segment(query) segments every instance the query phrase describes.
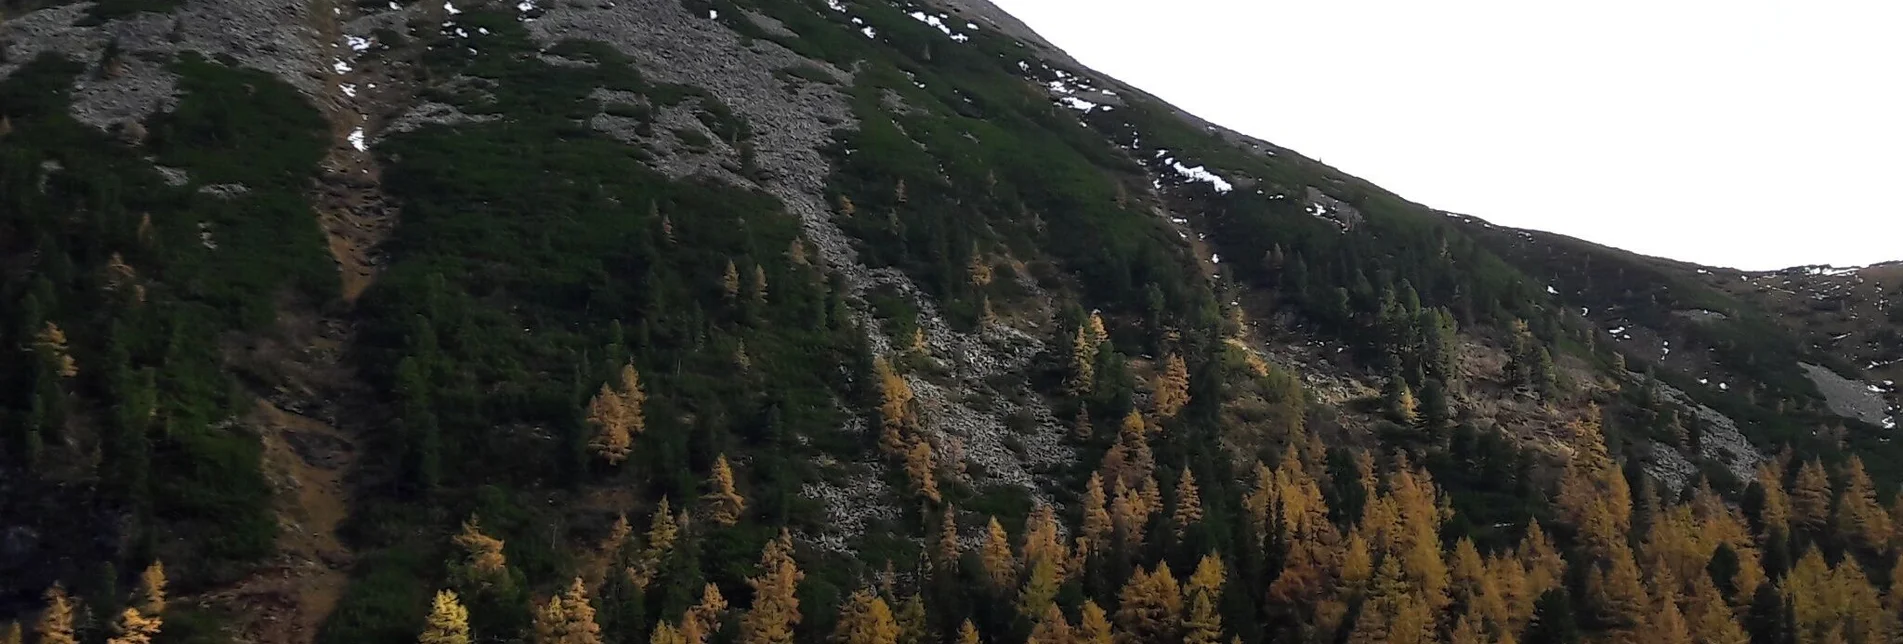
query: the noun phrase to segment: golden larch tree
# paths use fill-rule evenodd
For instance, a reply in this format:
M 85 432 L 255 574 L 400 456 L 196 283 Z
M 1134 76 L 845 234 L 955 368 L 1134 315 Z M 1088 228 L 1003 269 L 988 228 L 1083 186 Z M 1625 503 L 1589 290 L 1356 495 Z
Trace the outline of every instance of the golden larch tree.
M 969 619 L 965 619 L 960 625 L 957 636 L 957 644 L 982 644 L 982 641 L 973 623 Z
M 838 644 L 897 644 L 899 628 L 889 607 L 883 599 L 866 588 L 852 594 L 841 607 L 832 640 Z
M 1153 391 L 1152 408 L 1157 417 L 1164 419 L 1174 418 L 1189 403 L 1189 376 L 1185 362 L 1179 355 L 1172 353 L 1166 356 L 1164 368 L 1154 381 L 1152 387 Z
M 106 640 L 106 644 L 150 644 L 152 640 L 160 631 L 163 620 L 157 615 L 150 616 L 142 615 L 138 609 L 128 606 L 113 624 L 113 635 Z
M 1828 523 L 1831 506 L 1831 486 L 1824 469 L 1817 460 L 1811 460 L 1800 467 L 1790 495 L 1793 519 L 1797 526 L 1813 532 L 1822 530 Z
M 18 621 L 13 621 L 0 628 L 0 644 L 24 644 L 24 636 L 22 628 Z
M 1200 522 L 1203 516 L 1203 511 L 1200 499 L 1200 493 L 1191 470 L 1186 466 L 1182 471 L 1175 492 L 1175 506 L 1172 513 L 1171 520 L 1178 538 L 1182 538 L 1188 528 Z
M 430 612 L 426 619 L 425 629 L 418 639 L 418 644 L 470 644 L 471 640 L 468 612 L 454 592 L 447 590 L 441 590 L 435 595 Z
M 916 439 L 906 453 L 905 470 L 915 495 L 932 503 L 942 502 L 937 482 L 936 466 L 931 445 L 922 439 Z
M 801 621 L 797 588 L 804 576 L 792 558 L 792 541 L 789 533 L 783 529 L 777 539 L 767 543 L 758 566 L 759 574 L 746 580 L 754 595 L 752 607 L 741 617 L 739 639 L 740 644 L 789 644 L 793 639 L 793 628 Z
M 1128 550 L 1140 546 L 1143 542 L 1145 525 L 1148 514 L 1139 495 L 1118 484 L 1111 505 L 1110 513 L 1116 532 L 1121 538 L 1120 546 Z
M 1222 637 L 1222 626 L 1220 616 L 1216 611 L 1210 594 L 1203 592 L 1194 592 L 1189 602 L 1189 611 L 1184 623 L 1182 640 L 1183 644 L 1220 644 Z
M 1079 625 L 1076 631 L 1076 644 L 1112 644 L 1113 633 L 1108 614 L 1092 600 L 1086 599 L 1080 611 Z
M 1614 545 L 1613 551 L 1588 580 L 1587 595 L 1599 621 L 1616 634 L 1627 634 L 1635 632 L 1646 625 L 1646 617 L 1654 606 L 1649 598 L 1631 549 L 1620 542 Z
M 734 475 L 724 453 L 717 456 L 708 485 L 711 490 L 702 497 L 707 506 L 708 517 L 716 523 L 723 526 L 731 526 L 738 522 L 745 510 L 746 500 L 736 491 Z
M 1107 507 L 1107 501 L 1104 490 L 1102 477 L 1096 473 L 1092 473 L 1087 483 L 1083 501 L 1081 527 L 1082 535 L 1093 549 L 1100 548 L 1106 544 L 1113 528 L 1112 520 Z
M 1045 613 L 1047 607 L 1052 607 L 1062 581 L 1058 568 L 1058 562 L 1048 558 L 1039 558 L 1028 565 L 1029 570 L 1018 596 L 1018 614 L 1028 619 Z
M 62 377 L 71 378 L 78 375 L 77 363 L 68 350 L 68 341 L 62 329 L 55 322 L 47 321 L 42 328 L 35 336 L 35 347 L 53 367 L 55 372 Z
M 1203 556 L 1187 581 L 1184 586 L 1184 592 L 1186 596 L 1201 593 L 1209 595 L 1213 601 L 1219 599 L 1226 579 L 1226 571 L 1220 559 L 1214 553 Z
M 604 383 L 588 404 L 585 419 L 595 432 L 589 443 L 590 449 L 598 456 L 612 465 L 617 465 L 626 459 L 631 450 L 632 442 L 627 404 L 613 388 Z
M 1844 484 L 1836 505 L 1835 527 L 1839 534 L 1847 536 L 1860 546 L 1874 551 L 1887 547 L 1891 536 L 1891 520 L 1886 511 L 1877 501 L 1875 487 L 1864 468 L 1861 459 L 1853 454 L 1848 458 L 1843 471 Z
M 896 372 L 883 357 L 874 357 L 873 365 L 880 395 L 879 415 L 881 422 L 880 444 L 886 455 L 895 459 L 905 457 L 907 446 L 905 436 L 911 425 L 911 405 L 914 395 L 906 380 Z
M 1038 501 L 1033 506 L 1031 514 L 1027 518 L 1020 548 L 1021 560 L 1028 566 L 1042 560 L 1047 560 L 1055 564 L 1060 577 L 1064 575 L 1063 565 L 1069 558 L 1060 539 L 1058 523 L 1054 509 L 1048 504 Z
M 78 644 L 74 632 L 74 619 L 75 605 L 62 586 L 56 583 L 45 592 L 45 606 L 34 629 L 37 635 L 36 644 Z
M 690 644 L 702 644 L 718 630 L 721 624 L 720 617 L 728 607 L 728 603 L 714 583 L 705 583 L 700 602 L 689 608 L 683 617 L 680 632 L 682 637 Z
M 955 572 L 958 568 L 961 550 L 959 542 L 955 510 L 950 504 L 946 504 L 942 513 L 934 555 L 936 559 L 934 563 L 938 571 L 947 574 Z
M 1059 607 L 1054 603 L 1047 603 L 1037 619 L 1025 644 L 1072 644 L 1075 636 L 1067 619 Z
M 1016 563 L 1010 546 L 1008 534 L 995 516 L 988 519 L 986 538 L 980 551 L 981 561 L 988 579 L 995 589 L 1007 589 L 1011 587 L 1017 575 Z
M 141 572 L 137 589 L 134 598 L 134 606 L 147 615 L 159 615 L 165 611 L 167 603 L 166 589 L 167 579 L 162 562 L 156 560 Z
M 724 295 L 731 301 L 737 299 L 740 291 L 740 277 L 737 267 L 730 257 L 725 264 L 721 284 Z
M 1759 518 L 1766 531 L 1776 531 L 1788 533 L 1790 527 L 1791 513 L 1790 500 L 1783 482 L 1783 472 L 1776 459 L 1761 463 L 1755 474 L 1755 480 L 1762 493 L 1762 502 L 1759 513 Z
M 762 265 L 754 264 L 751 279 L 748 284 L 750 300 L 757 305 L 765 304 L 768 293 L 768 278 Z
M 1409 583 L 1398 562 L 1391 557 L 1384 560 L 1374 579 L 1360 614 L 1356 619 L 1347 641 L 1351 644 L 1431 644 L 1436 641 L 1434 612 Z
M 649 644 L 689 644 L 688 640 L 670 622 L 662 621 L 656 627 L 649 640 Z
M 1722 595 L 1708 575 L 1698 575 L 1691 582 L 1693 591 L 1688 595 L 1685 615 L 1693 640 L 1706 644 L 1748 644 L 1751 639 L 1741 626 Z
M 670 514 L 669 500 L 664 496 L 660 501 L 650 521 L 650 526 L 644 537 L 644 544 L 635 561 L 625 570 L 629 579 L 638 589 L 646 589 L 658 572 L 663 559 L 672 549 L 678 537 L 680 522 Z
M 461 531 L 452 539 L 463 551 L 464 558 L 456 575 L 479 588 L 504 587 L 512 583 L 507 567 L 507 561 L 503 553 L 504 542 L 482 532 L 478 516 L 472 515 L 463 523 Z
M 1182 620 L 1182 600 L 1180 587 L 1172 575 L 1166 562 L 1161 563 L 1155 572 L 1147 572 L 1140 566 L 1120 591 L 1118 608 L 1116 614 L 1116 624 L 1129 641 L 1144 644 L 1159 644 L 1176 641 L 1177 629 Z

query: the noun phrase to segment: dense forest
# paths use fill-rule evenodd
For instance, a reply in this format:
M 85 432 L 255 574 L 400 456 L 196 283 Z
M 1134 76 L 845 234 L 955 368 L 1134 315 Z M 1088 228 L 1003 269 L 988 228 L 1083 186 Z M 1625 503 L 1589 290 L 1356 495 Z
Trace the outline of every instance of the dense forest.
M 740 56 L 789 56 L 802 62 L 759 72 L 777 93 L 756 98 L 670 70 L 646 46 L 549 35 L 559 11 L 615 11 L 564 3 L 358 6 L 385 19 L 368 54 L 415 89 L 389 116 L 423 104 L 461 118 L 352 137 L 308 91 L 230 56 L 122 51 L 115 39 L 90 58 L 43 50 L 0 76 L 0 345 L 14 350 L 0 366 L 0 644 L 128 644 L 266 641 L 457 644 L 1106 643 L 1887 643 L 1903 640 L 1903 472 L 1879 429 L 1834 415 L 1798 363 L 1850 367 L 1797 341 L 1752 304 L 1594 248 L 1543 256 L 1290 152 L 1255 153 L 1133 90 L 1085 110 L 1052 99 L 1085 83 L 1088 72 L 997 30 L 919 5 L 878 1 L 654 0 L 653 28 Z M 353 144 L 380 169 L 371 181 L 400 211 L 361 298 L 341 285 L 334 234 L 316 221 L 338 153 Z M 148 118 L 102 129 L 75 117 L 76 103 L 135 57 L 176 78 L 176 102 Z M 1634 323 L 1683 329 L 1735 391 L 1623 351 L 1581 311 L 1621 306 Z M 326 428 L 351 456 L 334 530 L 301 519 L 314 437 L 288 432 L 286 418 Z M 767 103 L 838 101 L 812 158 L 816 186 L 798 186 Z M 304 538 L 336 539 L 337 584 L 319 591 L 283 561 Z M 1736 420 L 1754 458 L 1743 471 L 1708 456 L 1718 416 Z M 99 26 L 177 10 L 184 3 L 98 3 L 76 19 Z M 255 623 L 304 612 L 307 597 L 325 597 L 307 632 L 257 637 Z M 1647 469 L 1667 450 L 1693 472 L 1674 482 Z M 1678 311 L 1728 311 L 1724 322 L 1685 327 Z M 1177 169 L 1180 158 L 1231 178 L 1219 184 Z M 1561 298 L 1553 279 L 1591 285 Z M 247 593 L 279 575 L 290 588 Z

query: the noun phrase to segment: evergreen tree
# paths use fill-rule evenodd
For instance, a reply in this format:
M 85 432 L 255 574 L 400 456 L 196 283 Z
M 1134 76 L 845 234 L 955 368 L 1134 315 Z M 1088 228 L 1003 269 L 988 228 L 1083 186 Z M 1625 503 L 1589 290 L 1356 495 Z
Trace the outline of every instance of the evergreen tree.
M 857 591 L 842 605 L 832 640 L 840 644 L 896 644 L 899 636 L 899 628 L 889 607 L 884 600 L 865 588 Z
M 1828 523 L 1831 506 L 1831 486 L 1823 468 L 1817 460 L 1811 460 L 1801 466 L 1791 493 L 1793 520 L 1796 526 L 1817 535 Z
M 1186 365 L 1180 356 L 1172 353 L 1166 357 L 1164 369 L 1153 384 L 1153 411 L 1159 419 L 1172 419 L 1189 403 L 1189 376 Z
M 36 644 L 79 644 L 74 632 L 74 615 L 76 607 L 62 586 L 55 584 L 45 592 L 46 603 L 34 630 L 37 635 Z
M 141 613 L 148 615 L 160 615 L 165 611 L 167 603 L 166 594 L 167 581 L 162 562 L 156 560 L 142 571 L 133 604 Z
M 980 552 L 981 560 L 986 576 L 993 588 L 1001 590 L 1010 588 L 1017 576 L 1016 564 L 1012 554 L 1007 533 L 995 517 L 990 517 L 988 522 L 985 541 Z
M 1873 552 L 1889 546 L 1891 534 L 1891 519 L 1877 500 L 1874 485 L 1865 471 L 1861 459 L 1853 454 L 1848 458 L 1844 468 L 1844 485 L 1836 503 L 1835 528 L 1838 534 L 1847 537 L 1854 543 Z
M 1191 470 L 1185 466 L 1176 487 L 1175 507 L 1170 520 L 1175 528 L 1175 536 L 1181 540 L 1187 529 L 1201 522 L 1203 518 L 1203 512 L 1199 491 Z
M 1384 399 L 1388 417 L 1395 422 L 1411 426 L 1419 422 L 1418 406 L 1411 390 L 1406 381 L 1396 375 L 1388 379 L 1388 383 L 1384 392 Z
M 1562 588 L 1554 588 L 1543 593 L 1537 601 L 1533 619 L 1522 641 L 1525 644 L 1578 644 L 1581 640 L 1581 635 L 1573 615 L 1570 601 Z
M 159 632 L 163 621 L 157 616 L 143 616 L 137 608 L 128 607 L 121 614 L 113 626 L 113 635 L 106 640 L 106 644 L 150 644 L 152 640 Z

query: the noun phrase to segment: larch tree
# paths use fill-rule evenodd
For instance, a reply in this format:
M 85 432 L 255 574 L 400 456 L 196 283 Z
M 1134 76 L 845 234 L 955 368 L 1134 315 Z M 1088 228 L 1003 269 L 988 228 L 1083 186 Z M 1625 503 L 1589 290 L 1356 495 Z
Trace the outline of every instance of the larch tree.
M 1172 522 L 1177 538 L 1182 538 L 1188 528 L 1199 523 L 1204 516 L 1198 488 L 1190 468 L 1184 467 L 1175 490 L 1175 507 L 1172 513 Z
M 166 590 L 167 580 L 162 562 L 156 560 L 141 572 L 134 600 L 134 606 L 147 615 L 160 615 L 165 611 L 167 602 Z
M 1404 379 L 1397 376 L 1389 377 L 1388 383 L 1384 391 L 1384 399 L 1389 419 L 1401 424 L 1411 426 L 1419 423 L 1419 408 L 1411 389 Z
M 1058 522 L 1053 508 L 1048 504 L 1036 500 L 1030 515 L 1027 518 L 1020 548 L 1021 559 L 1028 566 L 1040 560 L 1048 560 L 1056 565 L 1059 576 L 1064 576 L 1063 565 L 1069 558 L 1060 539 Z
M 1214 553 L 1203 556 L 1189 578 L 1184 585 L 1184 594 L 1188 596 L 1200 593 L 1209 595 L 1212 601 L 1219 599 L 1226 580 L 1226 571 L 1220 559 Z
M 1789 532 L 1791 517 L 1791 503 L 1784 484 L 1782 471 L 1775 460 L 1761 463 L 1755 475 L 1755 480 L 1762 495 L 1762 499 L 1758 513 L 1758 520 L 1767 532 Z
M 468 612 L 454 592 L 449 590 L 442 590 L 435 595 L 430 612 L 426 619 L 424 632 L 418 637 L 418 644 L 470 644 L 471 640 Z
M 928 618 L 922 595 L 913 593 L 901 601 L 895 619 L 899 629 L 899 644 L 927 644 L 930 638 Z
M 1398 562 L 1391 557 L 1384 559 L 1347 639 L 1348 644 L 1432 644 L 1435 640 L 1435 620 L 1432 610 L 1408 581 Z
M 942 501 L 937 482 L 936 466 L 931 445 L 923 439 L 916 439 L 906 453 L 905 471 L 913 489 L 914 495 L 932 503 L 938 503 Z
M 1179 355 L 1172 353 L 1166 357 L 1164 368 L 1153 383 L 1152 409 L 1159 419 L 1173 419 L 1189 403 L 1189 376 L 1185 362 Z
M 1685 617 L 1694 640 L 1706 644 L 1749 644 L 1750 638 L 1739 623 L 1724 598 L 1708 575 L 1699 575 L 1692 580 L 1692 591 L 1688 597 Z
M 1811 460 L 1800 467 L 1791 493 L 1792 519 L 1797 526 L 1815 533 L 1822 530 L 1828 523 L 1831 506 L 1831 486 L 1824 469 L 1817 460 Z
M 644 544 L 636 559 L 625 571 L 629 579 L 636 588 L 645 590 L 658 573 L 663 559 L 672 549 L 677 539 L 680 526 L 675 517 L 671 516 L 668 498 L 662 497 L 650 521 L 650 526 L 644 537 Z
M 702 497 L 707 506 L 708 517 L 716 523 L 723 526 L 731 526 L 739 521 L 746 507 L 746 501 L 736 490 L 734 476 L 727 459 L 724 454 L 718 455 L 708 484 L 711 490 Z
M 894 458 L 904 458 L 908 447 L 905 438 L 911 423 L 911 405 L 914 395 L 908 383 L 891 366 L 883 357 L 874 357 L 873 366 L 880 396 L 879 416 L 881 421 L 880 446 L 888 456 Z
M 898 644 L 899 628 L 889 607 L 883 599 L 866 588 L 852 594 L 841 607 L 832 641 L 838 644 Z
M 1836 505 L 1835 527 L 1839 534 L 1849 537 L 1860 546 L 1875 551 L 1885 548 L 1889 545 L 1891 534 L 1891 520 L 1884 508 L 1877 501 L 1875 487 L 1865 470 L 1860 458 L 1853 454 L 1846 461 L 1843 472 L 1844 484 Z
M 67 338 L 62 329 L 54 322 L 48 320 L 35 336 L 34 347 L 60 377 L 69 378 L 77 376 L 79 372 L 76 361 L 70 354 Z
M 611 465 L 617 465 L 626 459 L 631 450 L 632 442 L 627 404 L 611 386 L 604 383 L 587 405 L 585 420 L 596 431 L 589 443 L 590 450 Z
M 707 582 L 703 588 L 703 593 L 699 603 L 689 608 L 683 616 L 680 632 L 683 638 L 690 644 L 704 644 L 720 627 L 722 614 L 728 608 L 728 604 L 715 584 Z
M 595 611 L 590 601 L 589 594 L 581 577 L 575 577 L 566 591 L 559 598 L 551 598 L 551 604 L 559 602 L 560 608 L 559 613 L 563 618 L 558 628 L 559 638 L 546 644 L 600 644 L 599 627 L 595 620 Z
M 790 534 L 783 529 L 777 539 L 767 543 L 758 566 L 759 573 L 746 581 L 754 593 L 753 604 L 740 620 L 738 641 L 742 644 L 787 644 L 793 641 L 793 628 L 801 621 L 797 588 L 804 576 L 792 558 L 792 543 Z
M 981 561 L 988 580 L 994 589 L 1003 590 L 1011 587 L 1017 575 L 1016 563 L 1010 546 L 1008 534 L 995 517 L 989 517 L 985 541 L 980 552 Z
M 57 583 L 46 591 L 45 596 L 46 604 L 34 629 L 37 635 L 36 644 L 78 644 L 74 631 L 74 621 L 75 605 L 62 586 Z
M 24 640 L 23 629 L 17 621 L 6 623 L 5 628 L 0 628 L 0 644 L 24 644 Z
M 127 607 L 113 624 L 113 635 L 106 640 L 106 644 L 151 644 L 152 640 L 160 631 L 163 621 L 158 615 L 144 616 L 137 608 Z
M 726 262 L 722 276 L 721 284 L 723 293 L 729 301 L 737 300 L 740 290 L 740 277 L 737 267 L 730 257 Z
M 1089 440 L 1094 435 L 1094 431 L 1087 406 L 1080 406 L 1075 417 L 1073 424 L 1073 438 L 1079 441 Z
M 748 284 L 750 301 L 756 305 L 765 305 L 768 294 L 768 278 L 762 265 L 754 264 L 751 279 Z
M 456 577 L 469 586 L 479 589 L 502 588 L 510 586 L 512 581 L 503 552 L 504 542 L 482 532 L 478 516 L 472 515 L 463 523 L 461 532 L 452 539 L 463 551 L 464 559 L 452 572 L 452 576 Z
M 1067 619 L 1059 607 L 1054 603 L 1047 603 L 1038 616 L 1025 644 L 1072 644 L 1075 636 Z
M 1082 522 L 1082 535 L 1093 549 L 1100 548 L 1106 545 L 1113 529 L 1112 518 L 1108 510 L 1102 477 L 1097 473 L 1092 473 L 1087 483 L 1083 499 Z
M 958 644 L 982 644 L 982 641 L 973 623 L 968 618 L 961 623 L 959 628 L 956 640 Z
M 1220 617 L 1213 605 L 1214 600 L 1208 592 L 1194 592 L 1189 602 L 1189 611 L 1184 623 L 1182 642 L 1186 644 L 1220 644 L 1222 637 L 1222 626 Z
M 688 640 L 670 623 L 666 621 L 661 621 L 652 633 L 649 640 L 649 644 L 689 644 Z
M 1086 599 L 1080 611 L 1079 625 L 1076 634 L 1076 644 L 1112 644 L 1112 627 L 1107 613 L 1092 600 Z
M 934 553 L 936 570 L 942 574 L 954 574 L 959 565 L 961 549 L 958 539 L 958 529 L 955 510 L 950 504 L 945 504 L 939 524 L 939 533 Z
M 1633 633 L 1646 625 L 1646 618 L 1653 606 L 1641 579 L 1641 575 L 1630 548 L 1619 542 L 1607 559 L 1588 581 L 1587 592 L 1599 621 L 1615 633 Z
M 1052 607 L 1062 581 L 1058 568 L 1058 562 L 1048 558 L 1040 558 L 1030 564 L 1028 573 L 1018 596 L 1018 614 L 1028 619 L 1044 614 L 1046 609 Z
M 1172 575 L 1166 563 L 1161 563 L 1155 572 L 1147 572 L 1140 566 L 1120 591 L 1115 623 L 1130 642 L 1137 644 L 1162 644 L 1176 641 L 1183 610 L 1180 586 Z

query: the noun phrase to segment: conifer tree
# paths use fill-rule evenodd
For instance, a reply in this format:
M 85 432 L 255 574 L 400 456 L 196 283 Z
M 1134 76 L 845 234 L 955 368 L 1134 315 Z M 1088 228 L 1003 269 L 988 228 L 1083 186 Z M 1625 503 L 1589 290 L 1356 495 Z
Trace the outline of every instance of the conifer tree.
M 1182 618 L 1182 599 L 1180 589 L 1166 563 L 1161 563 L 1155 572 L 1147 572 L 1140 566 L 1119 593 L 1119 603 L 1116 615 L 1116 624 L 1129 641 L 1138 644 L 1160 644 L 1176 641 L 1177 630 Z
M 1844 485 L 1837 502 L 1835 527 L 1838 533 L 1852 539 L 1854 543 L 1873 551 L 1887 547 L 1891 536 L 1891 519 L 1883 507 L 1877 502 L 1874 486 L 1866 472 L 1860 458 L 1853 454 L 1846 461 L 1844 471 Z
M 1189 376 L 1186 365 L 1179 355 L 1172 353 L 1166 357 L 1164 369 L 1153 384 L 1153 411 L 1159 419 L 1173 418 L 1189 403 Z
M 1143 503 L 1137 494 L 1119 485 L 1112 501 L 1110 514 L 1115 531 L 1120 537 L 1120 546 L 1126 550 L 1132 550 L 1143 543 L 1144 530 L 1148 512 L 1143 508 Z
M 1209 595 L 1212 602 L 1220 598 L 1226 578 L 1226 572 L 1220 559 L 1214 553 L 1203 556 L 1185 584 L 1184 589 L 1186 596 L 1200 593 Z
M 1393 376 L 1388 379 L 1388 383 L 1384 392 L 1384 398 L 1388 417 L 1395 422 L 1411 426 L 1419 422 L 1418 405 L 1412 392 L 1406 381 L 1397 376 Z
M 431 611 L 426 620 L 425 629 L 418 639 L 418 644 L 470 644 L 469 615 L 467 610 L 453 591 L 443 590 L 437 593 L 433 599 Z
M 703 644 L 721 625 L 720 616 L 728 608 L 728 604 L 715 584 L 708 583 L 704 585 L 702 596 L 699 603 L 688 609 L 683 617 L 680 631 L 682 638 L 690 644 Z
M 1008 536 L 1005 530 L 995 517 L 990 517 L 987 526 L 986 538 L 980 552 L 982 564 L 987 577 L 994 589 L 1010 589 L 1017 574 Z
M 1060 540 L 1058 523 L 1054 510 L 1047 504 L 1040 501 L 1035 501 L 1030 515 L 1027 519 L 1020 549 L 1021 558 L 1027 567 L 1041 560 L 1047 560 L 1055 564 L 1057 576 L 1064 576 L 1063 565 L 1067 559 L 1067 555 Z
M 482 589 L 507 587 L 512 584 L 503 552 L 504 542 L 484 534 L 481 530 L 478 516 L 472 515 L 463 524 L 461 532 L 452 539 L 463 551 L 464 559 L 454 572 L 465 584 Z
M 133 604 L 141 613 L 148 615 L 160 615 L 165 611 L 167 603 L 166 592 L 167 580 L 162 562 L 154 559 L 154 562 L 144 569 L 141 573 Z
M 1831 502 L 1831 486 L 1823 468 L 1817 460 L 1811 460 L 1800 467 L 1791 495 L 1793 520 L 1796 525 L 1815 534 L 1826 526 L 1829 518 Z
M 740 277 L 735 264 L 730 257 L 726 262 L 721 283 L 724 294 L 729 301 L 737 299 L 740 289 Z
M 607 384 L 603 384 L 593 399 L 589 402 L 586 414 L 586 422 L 595 429 L 595 435 L 590 439 L 589 447 L 598 456 L 612 465 L 617 465 L 626 459 L 631 450 L 632 442 L 627 402 Z
M 6 623 L 5 628 L 0 628 L 0 644 L 24 644 L 23 629 L 17 621 Z
M 801 620 L 797 592 L 798 582 L 805 577 L 792 559 L 792 544 L 790 534 L 783 529 L 779 537 L 767 545 L 762 554 L 758 575 L 747 580 L 754 593 L 753 605 L 740 621 L 739 643 L 744 644 L 789 644 L 793 637 L 793 629 Z
M 946 504 L 943 511 L 939 526 L 939 533 L 935 555 L 937 559 L 936 564 L 942 574 L 949 574 L 955 572 L 958 568 L 961 550 L 958 538 L 958 530 L 954 509 L 950 504 Z
M 1052 607 L 1061 582 L 1057 562 L 1048 558 L 1040 558 L 1029 564 L 1029 571 L 1018 597 L 1018 614 L 1027 617 L 1045 614 L 1046 607 Z
M 928 644 L 928 618 L 923 599 L 919 594 L 914 593 L 902 601 L 895 619 L 899 629 L 899 644 Z
M 898 375 L 884 358 L 876 356 L 872 362 L 880 394 L 881 446 L 888 456 L 896 458 L 904 456 L 908 448 L 904 438 L 911 419 L 910 405 L 913 399 L 913 393 L 904 378 Z
M 71 378 L 79 375 L 76 360 L 71 356 L 67 346 L 68 342 L 63 330 L 52 321 L 47 321 L 42 328 L 35 336 L 34 346 L 53 368 L 53 372 L 64 378 Z
M 1083 500 L 1082 533 L 1088 544 L 1093 548 L 1100 548 L 1106 545 L 1113 527 L 1111 517 L 1107 509 L 1102 477 L 1096 473 L 1092 473 L 1087 483 Z
M 1760 464 L 1754 477 L 1762 496 L 1757 518 L 1765 532 L 1789 532 L 1791 518 L 1791 504 L 1782 479 L 1783 474 L 1776 461 L 1767 461 Z
M 106 644 L 150 644 L 152 640 L 159 632 L 162 625 L 161 617 L 142 615 L 137 608 L 128 607 L 120 615 L 113 625 L 113 635 L 106 640 Z
M 889 607 L 884 600 L 865 588 L 853 593 L 841 607 L 833 637 L 833 641 L 839 644 L 897 644 L 899 628 Z
M 765 305 L 768 292 L 768 279 L 763 267 L 755 263 L 752 273 L 752 277 L 749 283 L 749 300 L 756 305 Z
M 46 604 L 35 627 L 37 636 L 36 644 L 78 644 L 74 631 L 74 620 L 75 606 L 62 586 L 57 583 L 46 591 L 45 596 Z
M 1025 644 L 1072 644 L 1074 637 L 1071 627 L 1061 609 L 1054 603 L 1047 602 L 1041 612 Z
M 1434 642 L 1435 630 L 1433 611 L 1409 585 L 1399 563 L 1392 557 L 1384 559 L 1371 585 L 1368 598 L 1364 603 L 1347 640 L 1349 644 L 1401 643 L 1410 644 L 1429 644 Z
M 709 482 L 710 491 L 702 497 L 707 504 L 709 518 L 719 525 L 730 526 L 738 522 L 746 506 L 745 499 L 736 491 L 733 473 L 724 454 L 720 454 L 717 458 Z
M 1182 538 L 1189 527 L 1200 523 L 1203 517 L 1200 493 L 1190 468 L 1185 467 L 1182 471 L 1176 490 L 1175 508 L 1172 514 L 1172 523 L 1175 527 L 1175 533 L 1178 538 Z
M 688 640 L 669 622 L 661 621 L 651 635 L 649 644 L 689 644 Z
M 982 641 L 973 623 L 968 618 L 961 623 L 956 640 L 958 644 L 982 644 Z
M 1079 627 L 1076 632 L 1076 640 L 1078 644 L 1112 644 L 1112 627 L 1107 613 L 1103 610 L 1092 600 L 1086 599 L 1080 611 Z
M 1073 438 L 1080 441 L 1088 440 L 1093 436 L 1094 431 L 1090 418 L 1087 406 L 1080 406 L 1077 412 L 1073 425 Z
M 633 564 L 627 568 L 626 573 L 636 588 L 645 590 L 658 572 L 663 559 L 672 549 L 678 536 L 679 524 L 670 514 L 671 509 L 667 497 L 662 497 L 650 521 L 650 526 L 644 537 L 644 545 Z
M 937 483 L 936 468 L 931 447 L 924 439 L 914 440 L 913 446 L 906 452 L 905 471 L 912 485 L 914 494 L 932 503 L 937 503 L 942 501 Z
M 1222 629 L 1221 620 L 1213 605 L 1213 599 L 1208 592 L 1194 592 L 1189 602 L 1189 612 L 1185 622 L 1182 643 L 1187 644 L 1219 644 L 1222 639 Z
M 1631 550 L 1620 541 L 1601 567 L 1589 580 L 1588 591 L 1599 621 L 1615 633 L 1630 634 L 1646 625 L 1645 619 L 1653 605 L 1649 599 Z
M 1706 644 L 1748 644 L 1750 639 L 1736 619 L 1732 611 L 1708 575 L 1699 575 L 1692 579 L 1692 592 L 1688 598 L 1685 618 L 1694 641 Z

